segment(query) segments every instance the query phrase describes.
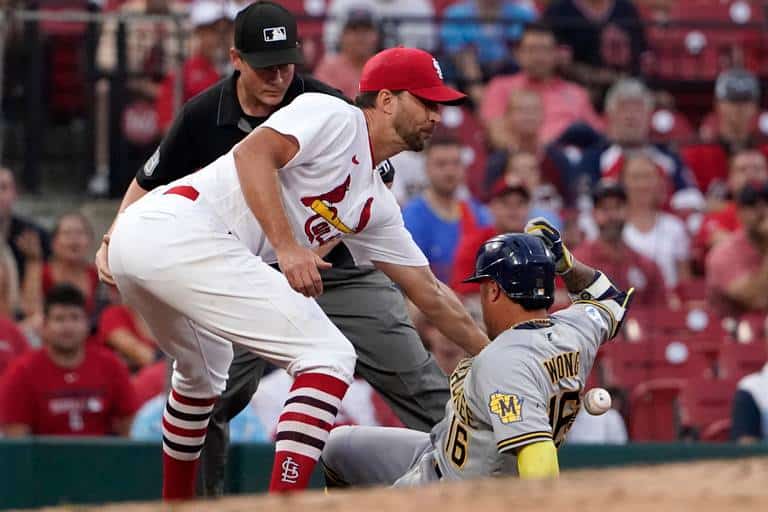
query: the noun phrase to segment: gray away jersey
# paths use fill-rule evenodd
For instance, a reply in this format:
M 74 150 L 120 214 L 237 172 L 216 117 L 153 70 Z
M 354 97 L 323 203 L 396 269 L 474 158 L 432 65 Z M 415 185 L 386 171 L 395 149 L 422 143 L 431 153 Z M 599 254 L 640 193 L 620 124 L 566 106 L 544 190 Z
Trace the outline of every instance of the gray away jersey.
M 615 335 L 624 314 L 625 294 L 616 291 L 603 274 L 568 308 L 551 315 L 549 320 L 527 322 L 503 332 L 475 358 L 462 361 L 450 378 L 451 398 L 446 405 L 446 416 L 431 432 L 432 449 L 443 478 L 456 480 L 495 475 L 517 475 L 516 457 L 502 454 L 536 442 L 551 440 L 558 446 L 563 442 L 581 406 L 581 395 L 601 344 Z

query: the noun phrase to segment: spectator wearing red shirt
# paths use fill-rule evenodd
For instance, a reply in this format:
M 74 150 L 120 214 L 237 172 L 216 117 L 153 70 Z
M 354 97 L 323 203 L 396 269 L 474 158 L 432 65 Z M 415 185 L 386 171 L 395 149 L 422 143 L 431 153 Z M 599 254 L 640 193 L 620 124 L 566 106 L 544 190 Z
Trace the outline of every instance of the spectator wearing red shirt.
M 96 436 L 112 434 L 124 436 L 128 434 L 132 417 L 136 409 L 135 396 L 126 367 L 116 357 L 102 347 L 85 344 L 89 327 L 83 294 L 72 285 L 60 285 L 53 288 L 46 297 L 43 325 L 43 348 L 22 357 L 7 370 L 0 385 L 0 424 L 6 437 L 16 437 L 30 435 Z
M 29 349 L 28 341 L 21 331 L 11 319 L 5 316 L 0 316 L 0 376 L 2 376 L 6 368 L 10 366 L 12 362 L 27 352 Z
M 473 274 L 476 256 L 478 250 L 486 240 L 501 233 L 514 232 L 522 232 L 529 217 L 530 209 L 530 193 L 521 181 L 511 179 L 509 180 L 500 180 L 493 189 L 489 205 L 494 224 L 488 227 L 478 229 L 461 238 L 456 253 L 451 282 L 451 286 L 456 293 L 463 295 L 470 295 L 479 293 L 479 283 L 462 283 L 464 279 Z
M 161 394 L 166 395 L 170 387 L 170 362 L 164 358 L 156 362 L 143 368 L 134 375 L 131 380 L 135 392 L 137 407 L 141 408 L 145 403 Z
M 543 25 L 531 24 L 525 29 L 517 51 L 517 58 L 522 71 L 514 75 L 502 75 L 491 80 L 484 94 L 481 109 L 481 116 L 486 125 L 492 145 L 499 149 L 504 149 L 506 145 L 504 123 L 504 116 L 512 91 L 525 89 L 536 92 L 540 95 L 544 110 L 543 123 L 539 133 L 542 143 L 546 144 L 553 141 L 570 125 L 578 121 L 586 123 L 597 129 L 602 128 L 602 122 L 593 109 L 589 96 L 586 90 L 577 84 L 563 80 L 556 75 L 557 55 L 557 41 L 551 29 Z
M 749 312 L 757 312 L 768 313 L 768 247 L 768 185 L 764 184 L 759 186 L 747 185 L 737 195 L 737 213 L 743 227 L 712 248 L 706 260 L 706 274 L 710 305 L 723 317 L 737 317 Z
M 106 307 L 101 313 L 98 325 L 98 338 L 104 343 L 115 351 L 128 366 L 132 370 L 138 370 L 155 362 L 158 354 L 157 344 L 144 320 L 130 307 L 119 302 L 119 295 L 114 293 L 115 299 L 110 306 Z
M 51 257 L 47 263 L 43 263 L 41 259 L 28 257 L 22 291 L 27 311 L 38 314 L 43 308 L 43 298 L 56 284 L 67 283 L 71 284 L 82 292 L 86 301 L 86 309 L 90 315 L 95 311 L 95 299 L 99 281 L 97 270 L 90 257 L 93 240 L 93 228 L 85 216 L 77 212 L 71 212 L 59 217 L 52 232 Z M 39 258 L 43 255 L 39 246 L 35 252 Z
M 740 224 L 737 211 L 737 206 L 734 199 L 740 190 L 747 184 L 760 184 L 768 181 L 768 163 L 764 154 L 755 149 L 744 149 L 735 153 L 731 159 L 727 181 L 727 197 L 725 201 L 717 202 L 704 217 L 694 240 L 694 249 L 695 259 L 702 263 L 708 251 L 716 244 L 740 228 Z
M 29 347 L 28 342 L 21 330 L 12 320 L 16 312 L 16 304 L 18 297 L 13 296 L 18 294 L 18 276 L 13 274 L 16 272 L 15 264 L 8 248 L 0 246 L 0 377 L 12 361 L 28 351 Z
M 326 53 L 318 64 L 314 72 L 316 78 L 340 90 L 349 98 L 355 98 L 358 93 L 359 81 L 364 64 L 376 53 L 379 47 L 379 34 L 375 19 L 371 11 L 364 9 L 352 9 L 348 14 L 340 37 L 338 53 Z
M 221 76 L 220 66 L 226 60 L 228 48 L 232 45 L 231 36 L 231 15 L 225 4 L 211 0 L 197 0 L 191 4 L 190 20 L 193 27 L 191 56 L 182 64 L 182 93 L 177 105 L 175 100 L 176 78 L 175 73 L 170 73 L 161 84 L 156 103 L 158 121 L 162 134 L 168 130 L 173 120 L 176 109 L 193 97 L 218 82 Z
M 728 159 L 740 149 L 755 147 L 768 156 L 768 146 L 764 144 L 758 146 L 757 142 L 753 136 L 753 125 L 759 109 L 760 91 L 758 80 L 753 74 L 745 70 L 733 69 L 720 74 L 715 84 L 716 111 L 718 122 L 714 141 L 688 146 L 681 150 L 682 157 L 694 174 L 698 185 L 702 192 L 710 194 L 710 189 L 715 183 L 724 186 L 728 175 Z
M 580 244 L 573 252 L 577 259 L 597 268 L 610 275 L 614 283 L 622 289 L 636 288 L 632 306 L 648 307 L 664 307 L 667 301 L 665 285 L 660 271 L 655 263 L 631 249 L 624 242 L 622 236 L 627 216 L 626 204 L 627 198 L 622 185 L 612 181 L 600 181 L 593 191 L 594 208 L 592 213 L 600 234 L 597 239 Z

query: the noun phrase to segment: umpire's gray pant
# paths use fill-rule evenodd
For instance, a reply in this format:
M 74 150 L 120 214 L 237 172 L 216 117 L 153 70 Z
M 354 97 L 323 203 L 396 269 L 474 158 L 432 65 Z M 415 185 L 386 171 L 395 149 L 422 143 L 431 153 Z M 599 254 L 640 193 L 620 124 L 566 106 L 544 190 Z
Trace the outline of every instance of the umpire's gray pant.
M 381 394 L 402 422 L 409 428 L 426 432 L 443 417 L 445 404 L 449 398 L 447 378 L 424 347 L 408 315 L 402 294 L 384 274 L 378 271 L 357 269 L 331 269 L 323 272 L 324 292 L 317 300 L 324 312 L 353 344 L 358 355 L 356 372 Z M 230 368 L 226 389 L 214 409 L 201 457 L 201 468 L 198 481 L 198 493 L 207 496 L 223 495 L 229 440 L 228 422 L 247 406 L 266 368 L 266 362 L 236 344 L 235 356 Z

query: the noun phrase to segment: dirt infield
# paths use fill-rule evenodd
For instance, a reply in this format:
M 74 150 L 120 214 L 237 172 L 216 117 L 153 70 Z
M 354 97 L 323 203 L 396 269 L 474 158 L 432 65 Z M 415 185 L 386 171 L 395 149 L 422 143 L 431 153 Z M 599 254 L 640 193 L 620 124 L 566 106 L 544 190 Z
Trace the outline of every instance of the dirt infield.
M 64 507 L 45 509 L 50 511 L 159 512 L 379 512 L 519 512 L 523 511 L 592 512 L 678 511 L 719 512 L 730 511 L 747 512 L 768 510 L 768 458 L 737 459 L 738 460 L 592 471 L 576 471 L 563 474 L 558 482 L 522 482 L 518 480 L 496 480 L 436 485 L 424 488 L 403 490 L 375 489 L 332 493 L 328 495 L 318 492 L 288 497 L 257 496 L 229 498 L 168 506 L 155 503 L 116 505 L 96 507 Z

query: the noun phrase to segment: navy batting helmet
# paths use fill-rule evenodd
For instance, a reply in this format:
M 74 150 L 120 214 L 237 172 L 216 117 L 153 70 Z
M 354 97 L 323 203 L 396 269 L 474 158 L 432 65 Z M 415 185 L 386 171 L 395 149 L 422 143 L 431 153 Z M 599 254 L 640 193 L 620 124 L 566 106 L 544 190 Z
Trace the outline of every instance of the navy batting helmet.
M 477 253 L 474 274 L 463 282 L 471 282 L 486 279 L 492 279 L 504 290 L 509 297 L 519 303 L 527 310 L 549 308 L 554 300 L 555 263 L 553 254 L 539 237 L 527 234 L 509 233 L 496 236 L 486 241 Z

